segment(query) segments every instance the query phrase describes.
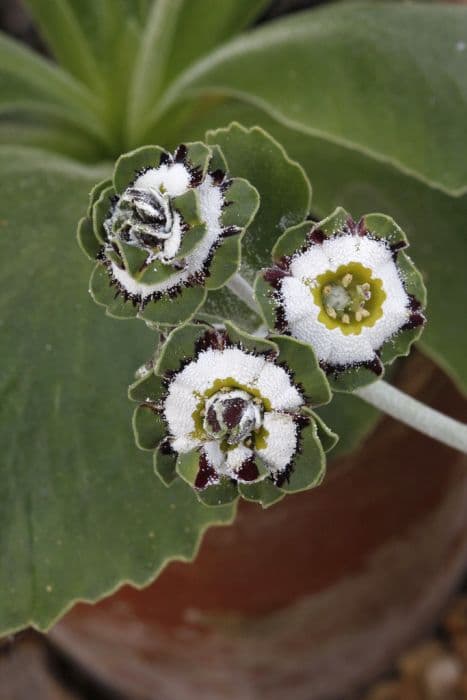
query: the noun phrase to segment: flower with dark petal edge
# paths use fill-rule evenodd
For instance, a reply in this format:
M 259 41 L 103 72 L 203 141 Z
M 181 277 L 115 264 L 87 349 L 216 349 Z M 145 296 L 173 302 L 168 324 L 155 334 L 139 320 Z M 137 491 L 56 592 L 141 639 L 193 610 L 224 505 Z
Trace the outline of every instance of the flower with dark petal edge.
M 327 373 L 333 390 L 351 391 L 370 383 L 383 375 L 384 365 L 401 355 L 407 355 L 412 342 L 420 336 L 425 322 L 426 293 L 421 276 L 403 249 L 409 246 L 405 235 L 390 217 L 380 214 L 368 214 L 356 223 L 344 209 L 338 208 L 331 216 L 316 224 L 305 222 L 286 231 L 273 248 L 274 266 L 261 272 L 256 279 L 255 292 L 266 321 L 271 328 L 308 343 L 313 347 L 321 366 Z
M 229 177 L 220 149 L 197 142 L 179 146 L 172 155 L 158 146 L 146 146 L 120 157 L 116 164 L 112 181 L 101 182 L 92 192 L 87 216 L 79 223 L 78 238 L 82 248 L 90 258 L 98 259 L 90 281 L 90 291 L 96 302 L 106 307 L 107 314 L 120 318 L 140 317 L 153 326 L 177 325 L 191 318 L 205 301 L 207 290 L 220 288 L 234 275 L 240 265 L 240 240 L 258 207 L 259 197 L 257 192 L 245 179 Z
M 321 483 L 325 468 L 324 451 L 334 446 L 337 438 L 312 410 L 311 406 L 327 403 L 331 396 L 328 383 L 310 347 L 289 337 L 275 336 L 268 340 L 248 335 L 227 322 L 225 330 L 217 330 L 204 324 L 187 324 L 170 333 L 155 361 L 154 367 L 130 387 L 129 396 L 140 403 L 134 412 L 133 424 L 139 448 L 155 451 L 155 471 L 167 485 L 178 475 L 193 487 L 200 500 L 209 505 L 217 505 L 232 501 L 239 495 L 267 506 L 283 497 L 286 493 L 306 489 Z

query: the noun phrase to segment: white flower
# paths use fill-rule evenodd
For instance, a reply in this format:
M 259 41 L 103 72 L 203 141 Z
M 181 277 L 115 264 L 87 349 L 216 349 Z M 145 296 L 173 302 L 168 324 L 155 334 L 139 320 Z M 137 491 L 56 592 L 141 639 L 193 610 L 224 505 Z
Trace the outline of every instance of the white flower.
M 303 397 L 286 370 L 263 355 L 256 355 L 241 348 L 233 346 L 222 349 L 208 348 L 202 351 L 171 379 L 163 405 L 163 411 L 172 450 L 181 454 L 200 449 L 200 473 L 196 485 L 201 488 L 218 481 L 222 475 L 240 482 L 249 482 L 270 476 L 275 478 L 284 473 L 291 464 L 298 447 L 299 423 L 295 414 L 304 403 Z M 255 463 L 255 455 L 260 457 L 267 471 L 261 475 Z
M 356 366 L 365 365 L 379 375 L 384 370 L 379 355 L 380 350 L 399 335 L 424 324 L 421 301 L 407 290 L 404 269 L 409 269 L 413 284 L 416 279 L 417 290 L 423 288 L 420 276 L 406 256 L 403 269 L 399 264 L 400 249 L 407 245 L 403 234 L 392 221 L 382 215 L 369 215 L 369 221 L 390 232 L 388 238 L 380 237 L 368 230 L 365 218 L 356 224 L 343 210 L 336 210 L 335 214 L 322 222 L 326 229 L 321 230 L 319 223 L 310 230 L 303 224 L 304 237 L 303 246 L 296 250 L 297 232 L 292 229 L 284 234 L 279 246 L 282 250 L 290 244 L 296 249 L 277 260 L 277 267 L 264 271 L 263 277 L 275 290 L 271 298 L 276 314 L 276 324 L 279 330 L 307 343 L 312 346 L 322 367 L 334 375 Z M 411 338 L 407 338 L 406 347 L 410 345 Z
M 184 194 L 193 187 L 193 174 L 187 164 L 174 160 L 149 168 L 139 175 L 121 197 L 105 224 L 108 241 L 107 250 L 111 249 L 113 240 L 125 230 L 125 209 L 130 201 L 141 220 L 128 225 L 124 240 L 128 244 L 148 251 L 146 265 L 157 271 L 159 262 L 170 264 L 178 254 L 185 230 L 183 219 L 171 204 L 171 199 Z M 223 187 L 209 173 L 196 187 L 199 198 L 199 208 L 202 221 L 206 224 L 206 233 L 197 246 L 188 254 L 170 276 L 163 280 L 152 284 L 139 281 L 114 261 L 109 260 L 110 274 L 127 295 L 143 302 L 155 295 L 166 293 L 190 283 L 192 279 L 203 276 L 213 250 L 220 241 L 224 233 L 221 217 L 224 204 Z M 113 233 L 116 221 L 119 225 L 119 234 Z

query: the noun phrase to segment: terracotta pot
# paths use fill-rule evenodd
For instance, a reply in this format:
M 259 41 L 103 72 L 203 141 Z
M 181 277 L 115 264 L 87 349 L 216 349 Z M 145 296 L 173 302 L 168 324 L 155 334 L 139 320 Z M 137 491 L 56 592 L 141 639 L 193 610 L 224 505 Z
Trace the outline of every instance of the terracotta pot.
M 315 491 L 289 497 L 265 513 L 254 504 L 242 503 L 234 526 L 208 531 L 195 564 L 171 563 L 154 584 L 139 592 L 127 586 L 97 606 L 78 605 L 53 630 L 50 637 L 90 673 L 133 698 L 157 700 L 339 700 L 386 669 L 401 650 L 434 623 L 464 571 L 467 560 L 467 473 L 465 457 L 389 419 L 383 419 L 359 452 L 335 461 L 324 484 Z M 462 415 L 462 400 L 448 380 L 420 356 L 410 363 L 410 381 L 401 377 L 404 388 L 451 415 Z

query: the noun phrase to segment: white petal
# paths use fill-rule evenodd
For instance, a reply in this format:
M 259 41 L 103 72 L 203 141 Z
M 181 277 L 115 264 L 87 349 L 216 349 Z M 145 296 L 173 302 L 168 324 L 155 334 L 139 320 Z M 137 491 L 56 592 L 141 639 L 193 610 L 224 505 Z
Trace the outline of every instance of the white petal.
M 256 382 L 256 386 L 260 393 L 264 398 L 268 399 L 273 409 L 293 409 L 298 407 L 303 404 L 303 398 L 293 383 L 290 376 L 285 369 L 270 362 L 266 361 Z
M 246 461 L 253 456 L 253 451 L 242 444 L 239 444 L 233 449 L 227 452 L 226 457 L 226 462 L 223 469 L 224 469 L 223 473 L 234 478 L 236 477 L 236 472 L 242 465 Z
M 293 419 L 290 415 L 273 412 L 267 412 L 264 416 L 263 426 L 268 431 L 267 444 L 265 448 L 257 450 L 257 454 L 262 458 L 272 473 L 282 472 L 290 463 L 297 449 L 297 427 Z
M 150 188 L 158 190 L 162 184 L 169 196 L 177 196 L 186 192 L 189 187 L 191 175 L 187 168 L 181 163 L 164 164 L 156 168 L 149 169 L 135 180 L 134 187 L 141 188 Z
M 209 463 L 217 472 L 222 473 L 225 460 L 225 454 L 221 449 L 218 441 L 211 441 L 203 444 L 203 448 L 204 452 Z
M 175 438 L 188 436 L 195 430 L 195 424 L 193 418 L 193 414 L 197 407 L 198 400 L 189 386 L 180 381 L 174 380 L 171 384 L 166 398 L 164 404 L 164 413 L 170 434 Z
M 189 386 L 191 390 L 202 394 L 211 387 L 216 379 L 224 379 L 231 378 L 245 386 L 253 386 L 265 362 L 264 357 L 257 357 L 236 347 L 223 350 L 209 349 L 200 353 L 197 359 L 186 366 L 174 379 L 174 383 L 180 382 Z

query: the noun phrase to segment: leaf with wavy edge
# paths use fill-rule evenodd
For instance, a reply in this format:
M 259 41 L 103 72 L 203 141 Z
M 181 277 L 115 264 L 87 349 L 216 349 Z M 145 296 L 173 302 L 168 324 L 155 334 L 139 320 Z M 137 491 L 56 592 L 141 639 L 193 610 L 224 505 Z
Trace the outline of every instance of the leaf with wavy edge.
M 232 520 L 232 507 L 209 509 L 200 505 L 189 487 L 179 481 L 168 489 L 155 476 L 145 454 L 136 449 L 131 429 L 131 408 L 124 393 L 135 368 L 152 355 L 155 338 L 142 323 L 134 325 L 130 334 L 127 326 L 106 318 L 86 294 L 90 265 L 76 244 L 73 231 L 87 193 L 107 172 L 30 149 L 2 147 L 0 160 L 2 249 L 4 291 L 0 301 L 2 319 L 0 385 L 0 424 L 2 504 L 0 511 L 0 634 L 31 626 L 46 629 L 77 600 L 95 601 L 128 581 L 139 586 L 150 583 L 169 559 L 189 560 L 195 555 L 202 532 L 210 525 Z

